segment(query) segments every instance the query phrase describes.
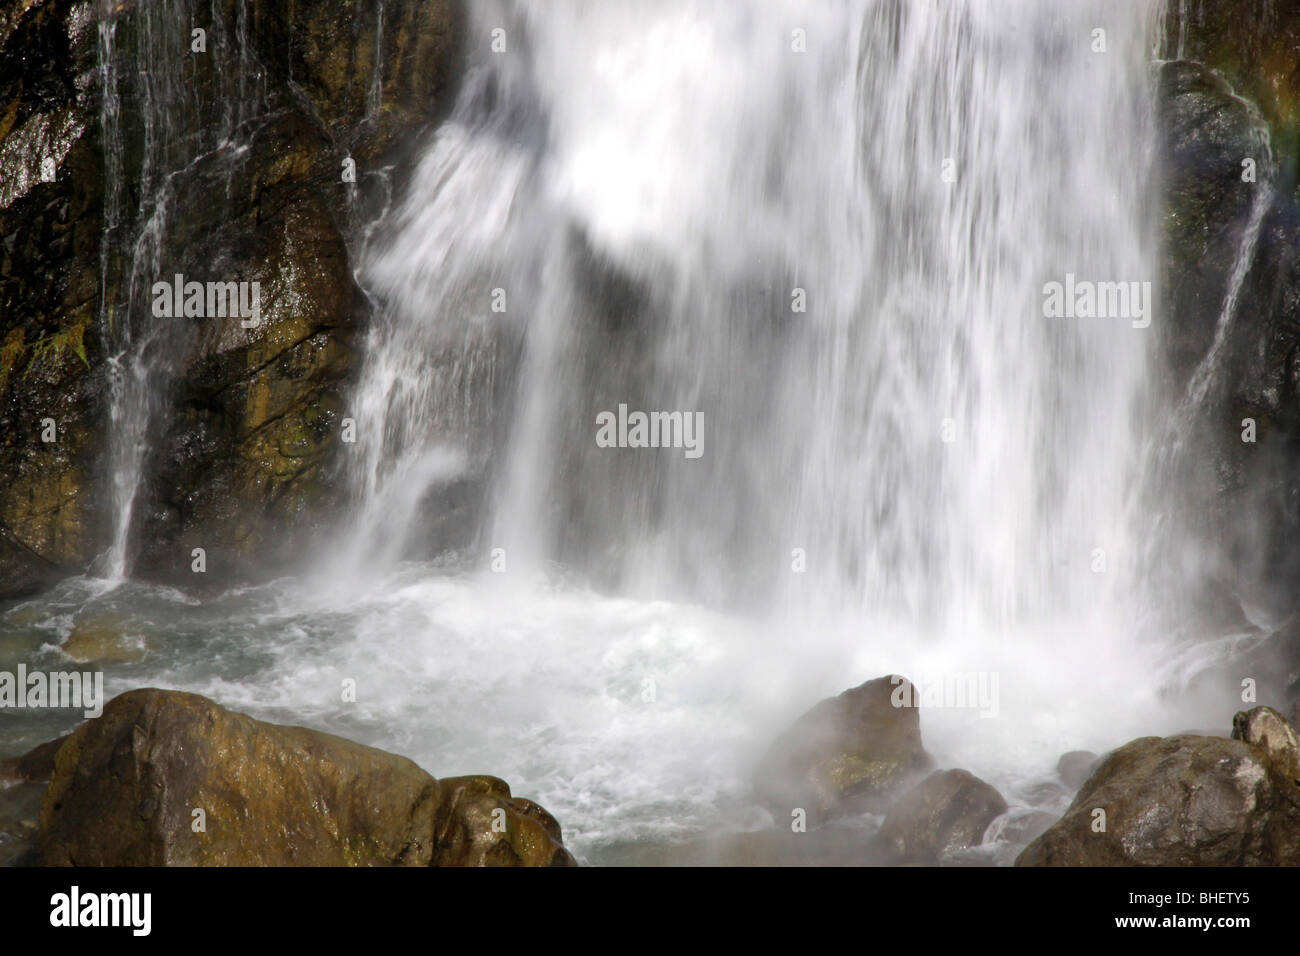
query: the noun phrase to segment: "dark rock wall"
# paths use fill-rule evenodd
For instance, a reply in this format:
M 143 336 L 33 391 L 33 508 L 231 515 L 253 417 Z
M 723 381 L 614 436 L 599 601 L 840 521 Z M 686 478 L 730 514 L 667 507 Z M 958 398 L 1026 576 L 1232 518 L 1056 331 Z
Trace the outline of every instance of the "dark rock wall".
M 24 593 L 86 566 L 109 546 L 112 519 L 110 398 L 121 368 L 109 360 L 152 351 L 148 448 L 133 516 L 131 572 L 166 580 L 189 575 L 191 548 L 204 547 L 211 579 L 228 579 L 294 558 L 339 497 L 339 477 L 333 457 L 369 305 L 352 275 L 358 229 L 399 184 L 392 168 L 450 105 L 463 17 L 452 0 L 343 2 L 160 0 L 154 4 L 4 0 L 0 10 L 0 416 L 0 594 Z M 237 320 L 152 317 L 150 285 L 178 273 L 197 281 L 260 281 L 262 323 L 245 329 Z M 57 442 L 41 442 L 44 418 L 56 419 Z M 205 51 L 190 49 L 195 28 L 205 30 Z M 344 182 L 344 162 L 355 161 L 355 183 Z M 101 38 L 101 25 L 111 26 L 111 47 Z
M 1171 59 L 1159 67 L 1159 99 L 1166 179 L 1163 214 L 1166 370 L 1176 394 L 1185 398 L 1202 363 L 1211 371 L 1207 395 L 1188 417 L 1185 455 L 1174 476 L 1187 495 L 1180 518 L 1198 527 L 1214 574 L 1241 597 L 1280 616 L 1293 609 L 1300 576 L 1300 553 L 1291 545 L 1300 529 L 1300 338 L 1300 188 L 1300 3 L 1284 0 L 1245 5 L 1229 2 L 1180 3 L 1170 0 L 1164 52 Z M 1218 357 L 1207 360 L 1258 201 L 1262 206 L 1262 223 Z M 1242 163 L 1248 158 L 1257 164 L 1253 183 Z M 1256 441 L 1242 440 L 1250 421 Z
M 28 593 L 83 564 L 96 548 L 98 537 L 90 494 L 105 411 L 90 373 L 104 358 L 97 330 L 101 181 L 93 75 L 95 60 L 92 28 L 72 15 L 78 5 L 64 0 L 9 2 L 0 7 L 0 475 L 0 593 Z

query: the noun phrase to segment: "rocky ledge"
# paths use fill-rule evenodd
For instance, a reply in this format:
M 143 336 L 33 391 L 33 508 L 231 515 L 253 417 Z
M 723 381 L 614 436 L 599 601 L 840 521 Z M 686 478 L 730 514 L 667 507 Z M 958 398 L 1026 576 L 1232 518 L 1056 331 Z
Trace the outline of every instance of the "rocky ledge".
M 11 810 L 0 810 L 0 852 L 8 860 L 48 866 L 574 866 L 576 862 L 563 845 L 560 824 L 541 806 L 512 794 L 506 782 L 490 775 L 436 779 L 408 759 L 315 730 L 264 723 L 193 694 L 143 688 L 119 696 L 73 734 L 15 760 L 0 762 L 0 804 Z M 47 779 L 36 826 L 19 818 Z

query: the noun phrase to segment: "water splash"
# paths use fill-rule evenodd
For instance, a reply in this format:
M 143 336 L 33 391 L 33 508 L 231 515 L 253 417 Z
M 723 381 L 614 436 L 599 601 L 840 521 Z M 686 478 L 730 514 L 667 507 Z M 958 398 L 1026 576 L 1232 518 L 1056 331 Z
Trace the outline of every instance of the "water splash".
M 510 48 L 494 56 L 484 42 L 454 116 L 433 141 L 390 236 L 373 250 L 363 275 L 387 308 L 358 396 L 365 453 L 353 479 L 362 500 L 372 500 L 434 442 L 457 446 L 493 492 L 481 542 L 537 566 L 556 560 L 613 589 L 730 603 L 805 602 L 881 610 L 944 627 L 996 627 L 1092 606 L 1100 588 L 1133 586 L 1133 576 L 1089 574 L 1090 556 L 1100 548 L 1122 563 L 1134 555 L 1138 445 L 1131 419 L 1143 398 L 1149 336 L 1120 322 L 1044 319 L 1042 285 L 1069 272 L 1102 280 L 1151 280 L 1157 272 L 1148 203 L 1151 101 L 1145 62 L 1156 6 L 1098 2 L 1047 11 L 1033 2 L 879 3 L 724 5 L 677 2 L 593 10 L 574 4 L 489 3 L 476 9 L 478 37 L 502 26 Z M 703 460 L 597 448 L 594 416 L 623 402 L 634 408 L 704 412 L 709 449 Z M 810 574 L 789 573 L 794 548 L 807 554 Z M 1107 52 L 1091 49 L 1096 27 L 1108 29 Z M 492 312 L 494 289 L 506 296 L 506 312 Z

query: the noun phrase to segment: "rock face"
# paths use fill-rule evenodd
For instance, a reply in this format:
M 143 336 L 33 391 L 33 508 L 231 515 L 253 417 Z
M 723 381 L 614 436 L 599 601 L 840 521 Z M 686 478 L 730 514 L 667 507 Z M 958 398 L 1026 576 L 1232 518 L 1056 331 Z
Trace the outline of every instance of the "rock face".
M 759 770 L 756 793 L 781 819 L 786 819 L 794 808 L 803 808 L 813 824 L 849 813 L 869 811 L 883 812 L 901 789 L 933 767 L 932 759 L 922 747 L 918 707 L 901 705 L 918 699 L 913 686 L 903 677 L 889 676 L 872 680 L 816 705 L 773 745 Z
M 92 480 L 105 408 L 90 370 L 103 362 L 96 330 L 102 195 L 93 83 L 95 31 L 71 0 L 8 3 L 0 14 L 0 437 L 0 590 L 0 598 L 31 594 L 85 563 L 96 549 L 98 533 Z
M 946 854 L 980 844 L 985 832 L 993 821 L 1007 811 L 1008 805 L 996 789 L 964 770 L 949 770 L 935 772 L 903 795 L 886 817 L 877 838 L 888 856 L 897 862 L 920 863 L 937 863 Z
M 242 578 L 287 560 L 311 543 L 314 519 L 337 504 L 340 419 L 356 361 L 356 337 L 370 309 L 354 278 L 349 241 L 401 181 L 391 166 L 451 104 L 463 18 L 454 0 L 258 0 L 158 0 L 105 5 L 76 0 L 29 0 L 0 10 L 0 430 L 0 474 L 0 599 L 30 593 L 89 565 L 114 539 L 113 457 L 123 448 L 148 446 L 132 514 L 137 576 L 189 580 L 191 549 L 205 547 L 210 578 Z M 227 317 L 158 318 L 151 313 L 153 283 L 180 274 L 193 281 L 260 282 L 262 323 L 250 329 Z M 147 409 L 145 433 L 134 439 L 110 413 L 132 389 Z M 205 49 L 191 48 L 190 28 L 206 31 Z M 112 46 L 100 44 L 100 25 L 112 28 Z
M 1104 757 L 1062 819 L 1028 846 L 1016 861 L 1021 866 L 1223 866 L 1300 864 L 1300 784 L 1287 777 L 1298 752 L 1293 740 L 1279 731 L 1280 715 L 1258 708 L 1233 720 L 1246 737 L 1239 740 L 1189 735 L 1135 740 Z M 1104 832 L 1093 830 L 1100 818 L 1096 811 L 1104 810 Z
M 555 819 L 535 804 L 512 796 L 505 782 L 487 776 L 437 780 L 407 759 L 312 730 L 268 724 L 225 710 L 203 696 L 141 689 L 113 699 L 100 718 L 84 724 L 57 751 L 52 779 L 42 803 L 35 858 L 41 865 L 259 865 L 548 866 L 573 864 Z
M 1189 447 L 1197 449 L 1181 463 L 1176 481 L 1188 492 L 1181 521 L 1199 530 L 1207 554 L 1242 596 L 1281 615 L 1293 612 L 1300 558 L 1291 544 L 1300 530 L 1300 250 L 1300 124 L 1300 8 L 1282 3 L 1249 7 L 1223 0 L 1203 3 L 1172 6 L 1166 22 L 1168 61 L 1159 68 L 1159 121 L 1164 140 L 1163 275 L 1165 327 L 1161 344 L 1174 394 L 1186 395 L 1200 368 L 1208 385 L 1191 424 Z M 1236 271 L 1241 277 L 1220 350 L 1211 350 Z M 1253 440 L 1242 440 L 1247 427 L 1254 430 Z M 1248 160 L 1254 163 L 1253 176 L 1242 165 Z

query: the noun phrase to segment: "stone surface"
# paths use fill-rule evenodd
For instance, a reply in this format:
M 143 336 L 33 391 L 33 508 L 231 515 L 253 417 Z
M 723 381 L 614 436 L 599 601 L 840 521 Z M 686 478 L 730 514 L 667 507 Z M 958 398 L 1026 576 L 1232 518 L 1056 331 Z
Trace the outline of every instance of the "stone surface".
M 108 361 L 125 347 L 149 341 L 151 378 L 141 386 L 153 402 L 131 538 L 137 576 L 192 583 L 190 551 L 199 545 L 209 552 L 209 582 L 261 575 L 312 547 L 319 518 L 337 507 L 341 472 L 336 459 L 342 404 L 356 367 L 356 332 L 370 309 L 354 278 L 350 240 L 404 179 L 404 154 L 453 102 L 463 24 L 460 5 L 449 0 L 346 2 L 158 0 L 148 8 L 133 1 L 106 7 L 70 0 L 6 3 L 0 15 L 0 435 L 0 599 L 30 594 L 88 566 L 113 542 L 110 401 L 128 364 Z M 151 283 L 178 273 L 197 281 L 260 281 L 265 304 L 262 325 L 251 330 L 225 319 L 153 317 Z M 112 19 L 114 85 L 103 84 L 97 16 Z M 177 22 L 207 30 L 207 50 L 193 53 L 187 30 L 167 32 Z M 356 183 L 343 182 L 343 163 L 356 162 Z M 44 420 L 51 419 L 58 439 L 45 442 Z M 104 111 L 109 89 L 117 92 L 116 108 Z M 119 118 L 105 127 L 101 112 Z
M 17 783 L 41 783 L 48 782 L 54 770 L 54 758 L 60 748 L 69 737 L 65 736 L 39 745 L 27 753 L 18 757 L 0 760 L 0 787 Z
M 898 862 L 934 864 L 955 851 L 980 845 L 990 824 L 1008 810 L 1006 802 L 996 789 L 965 770 L 937 771 L 902 795 L 885 819 L 877 838 L 888 857 Z
M 1262 706 L 1234 715 L 1232 738 L 1259 747 L 1266 753 L 1273 768 L 1284 778 L 1300 789 L 1300 741 L 1295 730 L 1284 716 L 1271 708 Z
M 1078 790 L 1087 779 L 1098 759 L 1098 755 L 1090 751 L 1071 751 L 1062 755 L 1058 762 L 1057 770 L 1062 780 L 1071 791 Z
M 396 865 L 570 865 L 574 861 L 561 844 L 558 824 L 536 804 L 512 797 L 504 782 L 483 776 L 439 781 L 405 758 L 309 729 L 268 724 L 226 710 L 198 695 L 147 689 L 120 695 L 107 705 L 102 717 L 85 723 L 58 749 L 51 781 L 42 803 L 35 855 L 41 865 L 315 865 L 319 866 Z
M 102 195 L 94 90 L 90 82 L 95 60 L 95 32 L 74 14 L 79 5 L 69 0 L 5 4 L 0 42 L 0 475 L 0 599 L 34 593 L 87 562 L 100 543 L 95 511 L 94 467 L 106 409 L 91 370 L 103 360 L 96 330 Z
M 1060 821 L 1034 840 L 1016 860 L 1020 866 L 1227 866 L 1300 864 L 1300 786 L 1286 779 L 1263 746 L 1224 738 L 1181 735 L 1165 738 L 1140 738 L 1106 755 Z M 1098 810 L 1104 811 L 1104 832 L 1097 831 Z
M 873 680 L 817 704 L 772 745 L 758 773 L 757 793 L 780 820 L 788 819 L 793 808 L 805 809 L 810 823 L 818 823 L 839 815 L 867 810 L 883 812 L 902 788 L 922 775 L 934 765 L 921 743 L 919 708 L 912 706 L 895 706 L 895 701 L 915 702 L 917 695 L 905 677 L 889 676 Z

